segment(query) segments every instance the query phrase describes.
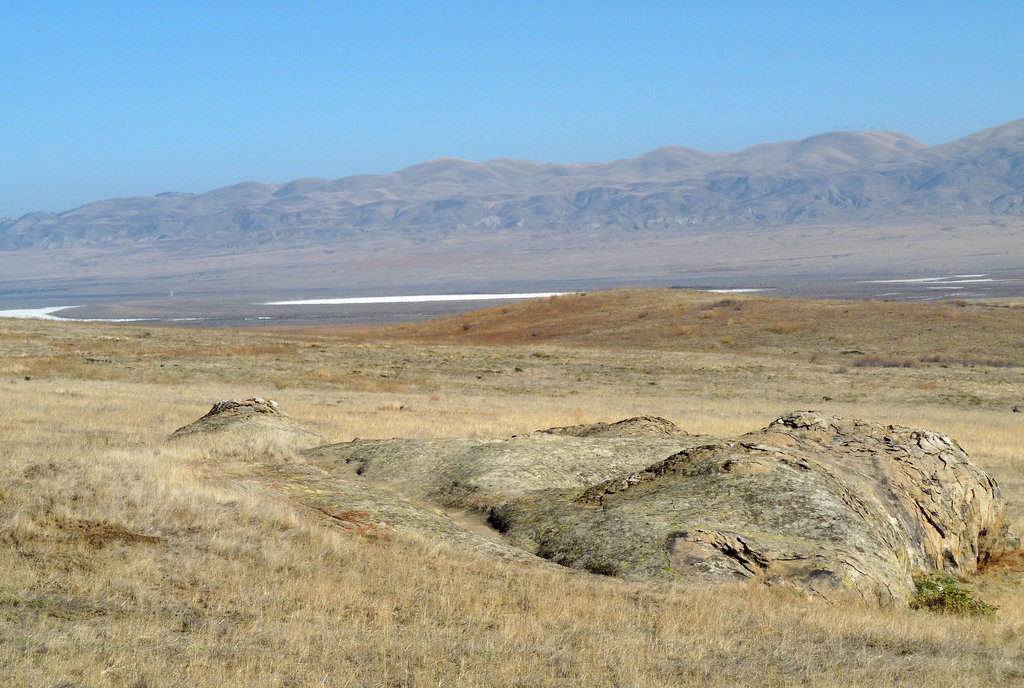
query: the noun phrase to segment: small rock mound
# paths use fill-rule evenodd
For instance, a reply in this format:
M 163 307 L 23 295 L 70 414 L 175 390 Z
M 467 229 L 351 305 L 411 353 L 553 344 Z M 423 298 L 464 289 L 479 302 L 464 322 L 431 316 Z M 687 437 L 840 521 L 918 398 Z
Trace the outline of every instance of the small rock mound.
M 684 435 L 688 434 L 670 421 L 660 417 L 644 415 L 627 419 L 612 423 L 603 422 L 551 428 L 539 431 L 539 433 L 555 435 L 578 437 L 624 437 Z
M 209 433 L 249 433 L 258 432 L 282 435 L 295 440 L 312 440 L 314 435 L 303 428 L 286 414 L 275 401 L 256 397 L 243 400 L 232 399 L 216 402 L 207 414 L 197 420 L 174 431 L 170 437 L 175 439 Z

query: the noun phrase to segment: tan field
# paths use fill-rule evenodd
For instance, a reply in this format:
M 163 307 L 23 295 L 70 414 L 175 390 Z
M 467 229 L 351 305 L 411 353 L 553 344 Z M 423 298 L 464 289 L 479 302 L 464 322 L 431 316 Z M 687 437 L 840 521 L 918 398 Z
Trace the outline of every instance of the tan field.
M 296 446 L 277 437 L 169 442 L 169 433 L 203 415 L 217 400 L 258 396 L 272 399 L 325 442 L 384 437 L 503 436 L 554 426 L 649 414 L 665 417 L 689 432 L 731 437 L 760 427 L 787 411 L 803 408 L 949 433 L 1001 485 L 1012 521 L 1024 523 L 1024 412 L 1024 315 L 1021 303 L 912 304 L 814 301 L 638 290 L 568 296 L 525 302 L 428 323 L 373 330 L 321 329 L 264 331 L 162 328 L 117 324 L 0 320 L 0 685 L 21 686 L 745 686 L 1018 686 L 1024 684 L 1024 560 L 1018 551 L 998 560 L 965 586 L 999 610 L 982 618 L 822 601 L 777 588 L 644 584 L 535 564 L 497 560 L 477 551 L 376 526 L 346 527 L 304 504 L 299 490 L 267 479 L 265 465 L 304 461 Z

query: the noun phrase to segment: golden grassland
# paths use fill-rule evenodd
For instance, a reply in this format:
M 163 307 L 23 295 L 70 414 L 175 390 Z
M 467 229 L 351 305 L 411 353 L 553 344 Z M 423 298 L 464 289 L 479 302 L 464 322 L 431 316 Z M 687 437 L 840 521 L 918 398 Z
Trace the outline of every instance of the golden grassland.
M 732 436 L 764 425 L 785 411 L 801 408 L 939 430 L 953 436 L 1002 485 L 1013 519 L 1024 519 L 1024 416 L 1011 410 L 1024 402 L 1020 308 L 995 304 L 883 304 L 742 298 L 672 292 L 624 291 L 522 303 L 435 322 L 370 331 L 333 330 L 243 331 L 158 328 L 116 324 L 0 321 L 0 686 L 740 686 L 1015 686 L 1024 680 L 1024 566 L 1013 556 L 985 571 L 971 585 L 1000 610 L 991 617 L 971 618 L 812 600 L 774 587 L 710 588 L 630 583 L 594 575 L 484 558 L 472 552 L 382 530 L 355 532 L 340 529 L 260 479 L 260 464 L 303 461 L 293 445 L 274 437 L 168 443 L 167 435 L 225 398 L 270 397 L 326 442 L 362 437 L 503 436 L 545 427 L 650 414 L 664 416 L 690 432 Z

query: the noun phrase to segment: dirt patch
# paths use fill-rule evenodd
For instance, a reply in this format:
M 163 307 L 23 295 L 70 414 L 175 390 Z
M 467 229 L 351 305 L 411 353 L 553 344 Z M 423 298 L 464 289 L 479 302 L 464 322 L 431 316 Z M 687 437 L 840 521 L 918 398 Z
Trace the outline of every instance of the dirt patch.
M 98 548 L 112 542 L 118 542 L 155 545 L 165 541 L 160 537 L 147 535 L 130 531 L 119 525 L 82 520 L 75 520 L 62 523 L 61 528 L 72 539 L 86 542 L 89 546 Z

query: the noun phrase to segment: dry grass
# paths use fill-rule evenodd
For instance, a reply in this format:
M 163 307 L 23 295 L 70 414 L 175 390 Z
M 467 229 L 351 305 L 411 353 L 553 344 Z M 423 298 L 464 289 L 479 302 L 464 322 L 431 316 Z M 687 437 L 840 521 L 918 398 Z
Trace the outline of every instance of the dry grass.
M 275 438 L 165 443 L 166 434 L 198 417 L 220 398 L 273 397 L 295 418 L 330 440 L 401 436 L 500 436 L 550 426 L 656 413 L 692 431 L 731 436 L 760 426 L 786 410 L 804 408 L 936 429 L 952 434 L 1002 485 L 1015 517 L 1024 519 L 1024 424 L 1009 406 L 1024 402 L 1020 369 L 924 363 L 907 368 L 851 368 L 839 373 L 840 347 L 809 313 L 794 315 L 789 300 L 759 320 L 744 320 L 756 308 L 740 298 L 741 309 L 714 301 L 682 326 L 728 328 L 732 341 L 702 349 L 698 341 L 673 348 L 667 339 L 630 330 L 608 348 L 551 334 L 548 344 L 525 346 L 501 337 L 473 346 L 453 346 L 446 335 L 403 344 L 391 337 L 343 341 L 332 332 L 252 332 L 142 328 L 120 325 L 0 321 L 0 437 L 0 685 L 67 686 L 674 686 L 678 685 L 1011 686 L 1024 682 L 1024 566 L 1011 556 L 975 581 L 983 598 L 1001 607 L 991 619 L 965 619 L 904 610 L 825 604 L 769 588 L 705 589 L 638 585 L 598 576 L 502 562 L 416 538 L 336 527 L 263 482 L 259 465 L 300 460 L 293 447 Z M 977 356 L 1012 357 L 1017 325 L 989 322 L 974 334 Z M 619 298 L 649 315 L 624 321 L 659 325 L 660 295 L 646 303 L 633 293 Z M 890 352 L 860 344 L 861 355 L 925 356 L 906 342 Z M 877 329 L 859 320 L 865 340 L 892 326 L 881 314 L 889 304 L 876 304 Z M 483 336 L 485 316 L 476 313 L 468 334 Z M 933 322 L 929 305 L 910 322 Z M 773 337 L 794 338 L 774 348 L 763 343 Z M 962 357 L 955 344 L 942 353 Z M 833 306 L 811 304 L 813 314 Z
M 1024 366 L 1024 360 L 1013 344 L 1024 336 L 1023 306 L 1010 302 L 990 303 L 955 301 L 931 304 L 893 302 L 787 299 L 737 294 L 723 299 L 720 294 L 674 290 L 639 289 L 569 295 L 532 300 L 427 322 L 394 326 L 387 332 L 393 338 L 419 342 L 498 345 L 543 343 L 573 346 L 644 348 L 696 351 L 723 350 L 742 352 L 807 355 L 815 353 L 835 361 L 854 356 L 881 356 L 917 359 L 940 356 L 951 363 Z M 380 335 L 372 331 L 364 335 L 372 339 Z

